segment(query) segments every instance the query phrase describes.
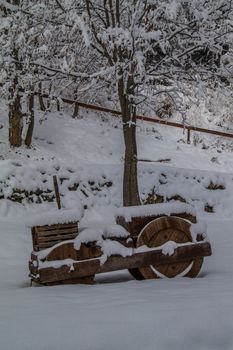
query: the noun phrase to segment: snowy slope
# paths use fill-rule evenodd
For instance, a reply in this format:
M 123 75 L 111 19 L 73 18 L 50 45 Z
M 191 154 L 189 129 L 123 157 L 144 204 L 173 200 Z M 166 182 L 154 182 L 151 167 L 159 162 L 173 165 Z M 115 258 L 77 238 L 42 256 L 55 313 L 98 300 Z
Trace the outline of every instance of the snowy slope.
M 71 119 L 69 114 L 55 112 L 44 115 L 37 110 L 33 146 L 30 150 L 23 147 L 18 150 L 10 150 L 7 143 L 7 114 L 6 110 L 2 104 L 1 121 L 3 127 L 0 131 L 1 142 L 0 149 L 2 160 L 0 170 L 0 215 L 18 215 L 22 216 L 26 211 L 45 210 L 53 205 L 45 201 L 43 197 L 50 197 L 53 190 L 52 175 L 57 175 L 61 182 L 60 189 L 63 196 L 62 200 L 65 207 L 72 207 L 79 204 L 80 199 L 84 206 L 89 208 L 104 206 L 120 206 L 122 201 L 122 172 L 124 152 L 122 133 L 122 128 L 119 118 L 98 114 L 88 113 L 82 109 L 79 119 Z M 138 159 L 139 182 L 142 199 L 146 199 L 148 195 L 154 188 L 159 195 L 170 197 L 178 195 L 188 201 L 201 200 L 203 206 L 208 205 L 223 208 L 223 203 L 229 202 L 233 195 L 231 189 L 232 181 L 233 159 L 231 149 L 233 144 L 231 140 L 211 136 L 201 135 L 202 139 L 196 146 L 185 144 L 186 136 L 183 130 L 158 125 L 139 121 L 137 130 L 138 142 Z M 7 201 L 8 196 L 23 197 L 22 191 L 32 192 L 28 201 L 24 201 L 24 207 L 17 202 Z M 212 181 L 224 186 L 226 190 L 212 192 L 205 189 Z M 160 183 L 160 176 L 165 172 L 167 179 L 164 187 Z M 44 193 L 39 199 L 34 195 L 37 190 Z M 42 202 L 38 210 L 38 205 L 34 205 L 38 201 Z M 66 189 L 75 189 L 70 192 Z M 144 160 L 154 161 L 149 163 Z
M 100 275 L 95 286 L 78 285 L 47 287 L 30 286 L 27 265 L 32 247 L 30 233 L 26 227 L 27 219 L 36 212 L 42 213 L 53 208 L 55 204 L 46 202 L 35 204 L 11 202 L 5 198 L 16 187 L 30 191 L 39 188 L 52 189 L 51 175 L 57 174 L 61 178 L 70 177 L 61 184 L 63 206 L 74 208 L 84 202 L 87 207 L 81 226 L 113 221 L 113 207 L 121 205 L 121 184 L 123 151 L 121 125 L 116 118 L 110 117 L 108 123 L 95 115 L 83 114 L 82 118 L 73 121 L 67 114 L 50 113 L 41 124 L 38 114 L 33 149 L 9 150 L 7 143 L 7 128 L 6 115 L 3 107 L 1 123 L 3 127 L 0 131 L 0 179 L 5 197 L 0 200 L 0 282 L 0 349 L 7 350 L 51 349 L 113 350 L 123 349 L 194 350 L 233 349 L 233 302 L 232 297 L 233 283 L 232 256 L 233 242 L 232 227 L 233 223 L 232 214 L 233 191 L 232 180 L 233 160 L 230 141 L 217 142 L 214 137 L 205 137 L 205 150 L 202 142 L 196 147 L 182 143 L 186 138 L 182 131 L 143 123 L 138 125 L 138 140 L 139 158 L 152 160 L 171 159 L 168 163 L 139 163 L 139 178 L 141 193 L 146 196 L 152 184 L 163 195 L 169 196 L 177 192 L 195 205 L 200 219 L 204 219 L 208 225 L 208 233 L 213 249 L 213 256 L 206 259 L 200 277 L 193 280 L 186 279 L 135 281 L 126 271 Z M 98 191 L 87 198 L 79 192 L 67 192 L 68 185 L 74 185 L 78 180 L 82 189 L 90 191 L 93 182 L 104 182 L 103 191 Z M 215 206 L 215 213 L 209 214 L 203 211 L 206 201 Z M 207 188 L 211 181 L 224 188 L 211 191 Z M 112 186 L 106 185 L 109 179 Z
M 8 134 L 7 112 L 5 105 L 0 105 L 0 124 L 4 126 L 0 131 L 0 152 L 1 158 L 8 159 L 52 160 L 63 162 L 68 166 L 74 165 L 79 166 L 89 164 L 117 164 L 122 163 L 124 152 L 121 121 L 116 117 L 102 113 L 87 112 L 86 110 L 80 110 L 80 119 L 74 119 L 70 118 L 69 113 L 61 112 L 54 112 L 44 115 L 37 111 L 36 114 L 36 122 L 32 149 L 9 150 L 7 142 Z M 233 143 L 232 139 L 222 138 L 194 132 L 191 135 L 191 141 L 194 137 L 198 138 L 197 146 L 189 145 L 185 143 L 187 138 L 186 131 L 174 128 L 146 122 L 138 121 L 138 159 L 147 159 L 156 161 L 160 159 L 171 159 L 168 165 L 179 167 L 213 170 L 224 172 L 230 172 L 233 168 L 233 160 L 231 160 L 231 151 L 233 148 Z M 213 124 L 205 123 L 205 127 L 213 128 Z M 211 158 L 218 158 L 213 162 Z M 219 120 L 215 118 L 215 124 Z

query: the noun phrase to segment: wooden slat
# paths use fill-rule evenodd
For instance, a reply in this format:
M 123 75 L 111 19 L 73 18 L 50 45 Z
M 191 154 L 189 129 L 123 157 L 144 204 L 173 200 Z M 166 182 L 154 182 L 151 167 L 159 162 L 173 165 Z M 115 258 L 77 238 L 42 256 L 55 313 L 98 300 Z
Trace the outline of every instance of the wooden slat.
M 62 235 L 57 235 L 46 237 L 38 237 L 38 242 L 39 244 L 44 242 L 61 241 L 69 239 L 74 239 L 76 236 L 76 234 L 70 233 L 72 234 Z
M 77 235 L 78 233 L 78 231 L 76 227 L 68 229 L 59 229 L 47 231 L 37 233 L 38 237 L 44 237 L 51 236 L 51 237 L 55 235 L 63 235 L 65 236 L 67 234 L 72 234 L 72 233 Z
M 31 228 L 32 242 L 34 252 L 36 249 L 37 251 L 36 246 L 37 245 L 36 238 L 35 227 L 33 227 Z
M 60 240 L 57 239 L 52 241 L 51 240 L 44 242 L 39 242 L 37 241 L 34 245 L 33 247 L 34 251 L 38 251 L 43 249 L 51 247 L 58 243 L 63 242 L 69 239 L 73 239 L 76 237 L 70 237 L 72 238 L 67 238 Z
M 74 271 L 70 272 L 70 266 L 64 265 L 59 268 L 55 268 L 49 267 L 38 270 L 40 277 L 40 283 L 46 283 L 65 280 L 72 278 L 77 278 L 96 275 L 94 274 L 113 271 L 124 269 L 129 269 L 152 265 L 159 265 L 189 260 L 202 256 L 211 256 L 211 245 L 207 242 L 199 243 L 181 246 L 177 248 L 172 256 L 164 255 L 161 250 L 154 250 L 142 253 L 137 253 L 127 257 L 115 256 L 110 256 L 102 266 L 99 259 L 84 260 L 73 264 Z
M 73 223 L 61 224 L 50 225 L 38 226 L 33 227 L 35 228 L 35 232 L 42 232 L 46 231 L 53 230 L 61 228 L 76 228 L 78 227 L 78 223 L 76 222 Z
M 60 243 L 59 239 L 58 241 L 53 241 L 52 245 L 51 242 L 41 243 L 36 245 L 34 250 L 36 251 L 41 250 L 47 248 L 49 248 L 58 243 Z
M 59 190 L 58 183 L 56 175 L 53 176 L 53 181 L 55 193 L 57 205 L 59 210 L 61 209 L 61 202 Z
M 33 227 L 31 231 L 32 233 L 33 249 L 34 251 L 38 251 L 52 246 L 59 242 L 64 241 L 69 239 L 73 239 L 77 236 L 78 232 L 78 222 L 70 222 L 72 223 L 58 224 L 51 225 L 37 226 Z

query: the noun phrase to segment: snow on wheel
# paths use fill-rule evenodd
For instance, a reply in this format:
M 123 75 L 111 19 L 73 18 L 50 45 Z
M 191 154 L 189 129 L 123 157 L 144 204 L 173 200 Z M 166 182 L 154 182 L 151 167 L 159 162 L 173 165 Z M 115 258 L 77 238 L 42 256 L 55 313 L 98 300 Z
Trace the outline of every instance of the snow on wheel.
M 162 245 L 167 242 L 172 241 L 178 243 L 185 243 L 192 242 L 192 237 L 190 232 L 190 228 L 191 224 L 186 220 L 176 217 L 162 217 L 155 219 L 146 225 L 141 231 L 138 237 L 137 242 L 137 247 L 144 245 L 151 247 L 157 247 Z M 172 278 L 177 276 L 193 277 L 197 276 L 201 268 L 203 261 L 203 257 L 200 257 L 193 259 L 182 262 L 160 265 L 151 265 L 147 267 L 143 267 L 139 268 L 139 272 L 145 279 L 160 278 Z

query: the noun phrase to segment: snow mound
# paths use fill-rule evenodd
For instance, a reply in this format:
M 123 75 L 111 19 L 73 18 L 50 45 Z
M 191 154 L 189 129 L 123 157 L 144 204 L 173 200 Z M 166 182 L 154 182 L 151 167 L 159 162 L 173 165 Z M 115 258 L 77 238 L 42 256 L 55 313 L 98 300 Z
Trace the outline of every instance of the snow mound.
M 33 215 L 28 219 L 26 223 L 28 227 L 39 226 L 47 225 L 60 224 L 73 222 L 80 221 L 82 217 L 84 212 L 82 207 L 79 207 L 81 208 L 71 210 L 67 209 L 63 209 L 59 210 L 57 209 L 51 210 L 48 212 L 41 212 L 38 214 Z
M 102 242 L 108 238 L 112 238 L 115 237 L 120 238 L 124 238 L 129 236 L 129 232 L 126 230 L 121 226 L 116 224 L 117 225 L 108 225 L 104 226 L 101 228 L 95 228 L 91 227 L 83 229 L 78 235 L 74 241 L 74 248 L 78 250 L 80 247 L 82 243 L 97 242 L 97 245 L 102 245 Z
M 175 214 L 186 213 L 194 216 L 196 215 L 196 211 L 195 210 L 192 206 L 187 204 L 181 203 L 177 201 L 178 202 L 167 203 L 153 204 L 149 205 L 135 206 L 127 207 L 123 207 L 116 209 L 116 216 L 120 216 L 122 217 L 128 222 L 132 221 L 133 216 L 134 217 L 153 216 L 158 216 L 165 215 L 170 216 L 171 214 Z

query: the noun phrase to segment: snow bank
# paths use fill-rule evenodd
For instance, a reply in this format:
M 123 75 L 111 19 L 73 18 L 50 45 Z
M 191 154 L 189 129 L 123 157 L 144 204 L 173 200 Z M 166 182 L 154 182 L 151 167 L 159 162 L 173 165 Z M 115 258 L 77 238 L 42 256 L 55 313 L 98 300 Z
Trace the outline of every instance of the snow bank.
M 87 209 L 103 207 L 120 207 L 122 203 L 122 180 L 123 169 L 121 165 L 88 165 L 76 167 L 59 161 L 5 160 L 0 162 L 0 216 L 19 216 L 30 215 L 39 210 L 53 210 L 54 193 L 52 175 L 56 175 L 58 179 L 62 205 L 65 209 L 74 209 L 81 206 Z M 163 166 L 159 164 L 143 164 L 139 163 L 138 172 L 140 195 L 143 203 L 148 203 L 148 199 L 152 194 L 152 203 L 157 197 L 164 202 L 173 201 L 178 199 L 195 207 L 197 212 L 202 212 L 208 207 L 212 207 L 215 212 L 227 212 L 230 217 L 233 213 L 230 204 L 233 200 L 233 179 L 231 174 L 216 173 L 208 171 L 189 169 L 180 169 L 169 166 Z

